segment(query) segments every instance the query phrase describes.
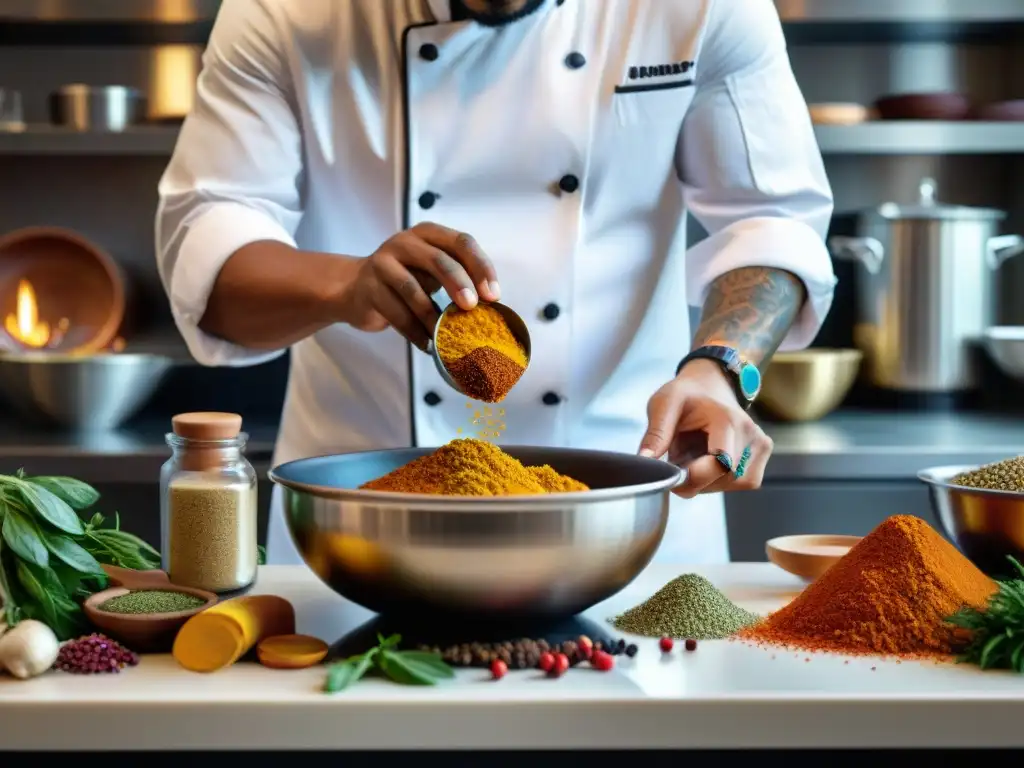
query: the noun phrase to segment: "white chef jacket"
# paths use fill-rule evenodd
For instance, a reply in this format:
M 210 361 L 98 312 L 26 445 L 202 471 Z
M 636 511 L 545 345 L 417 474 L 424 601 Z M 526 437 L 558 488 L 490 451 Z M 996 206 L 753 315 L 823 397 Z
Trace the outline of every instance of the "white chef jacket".
M 672 374 L 690 345 L 688 305 L 700 306 L 710 282 L 732 269 L 753 265 L 786 269 L 803 279 L 810 297 L 782 348 L 801 348 L 812 340 L 831 304 L 835 278 L 823 243 L 833 201 L 804 101 L 791 70 L 772 0 L 548 0 L 537 12 L 499 29 L 451 19 L 449 0 L 224 0 L 208 46 L 196 98 L 160 187 L 156 256 L 177 325 L 196 360 L 207 365 L 251 366 L 281 353 L 251 350 L 208 335 L 197 328 L 217 274 L 231 254 L 251 241 L 272 240 L 311 250 L 366 256 L 397 231 L 428 220 L 472 234 L 495 262 L 504 301 L 527 319 L 532 337 L 532 364 L 506 400 L 504 443 L 585 447 L 634 453 L 646 427 L 646 401 Z M 336 324 L 295 345 L 275 460 L 398 446 L 444 444 L 467 425 L 466 399 L 445 386 L 430 360 L 391 330 L 372 335 Z M 659 557 L 705 563 L 728 558 L 721 499 L 707 497 L 677 504 Z M 270 561 L 297 560 L 276 500 L 270 534 Z M 686 251 L 685 210 L 698 218 L 710 237 Z

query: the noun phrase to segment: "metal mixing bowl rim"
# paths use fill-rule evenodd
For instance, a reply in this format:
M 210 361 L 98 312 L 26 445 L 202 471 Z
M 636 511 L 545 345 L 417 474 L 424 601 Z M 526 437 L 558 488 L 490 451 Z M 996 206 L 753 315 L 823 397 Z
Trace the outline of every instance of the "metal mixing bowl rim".
M 382 505 L 408 506 L 413 503 L 419 508 L 449 508 L 453 506 L 468 506 L 487 508 L 492 511 L 506 510 L 511 507 L 527 510 L 538 510 L 554 504 L 585 502 L 592 503 L 639 497 L 670 490 L 680 485 L 684 477 L 684 470 L 661 460 L 637 456 L 631 457 L 640 462 L 653 462 L 673 470 L 670 476 L 660 480 L 640 484 L 571 492 L 512 496 L 448 496 L 354 489 L 335 488 L 290 480 L 280 477 L 280 471 L 297 463 L 326 458 L 340 454 L 327 454 L 285 462 L 269 470 L 268 479 L 285 488 L 325 499 L 366 503 L 376 502 Z M 387 454 L 410 449 L 384 449 L 359 453 L 364 456 Z M 607 454 L 609 452 L 572 449 L 579 453 Z M 535 446 L 503 446 L 511 450 Z
M 136 362 L 143 360 L 171 363 L 172 359 L 168 356 L 151 353 L 117 352 L 86 352 L 82 353 L 66 352 L 50 352 L 39 350 L 33 351 L 0 352 L 0 363 L 29 364 L 36 364 L 41 363 L 49 365 L 60 364 L 76 364 L 101 362 L 105 364 L 121 365 L 131 361 Z
M 958 485 L 952 483 L 948 480 L 962 472 L 979 469 L 982 465 L 944 465 L 920 470 L 917 474 L 918 479 L 928 485 L 947 490 L 952 490 L 973 495 L 1020 499 L 1024 499 L 1024 491 L 1018 492 L 995 489 L 989 489 Z

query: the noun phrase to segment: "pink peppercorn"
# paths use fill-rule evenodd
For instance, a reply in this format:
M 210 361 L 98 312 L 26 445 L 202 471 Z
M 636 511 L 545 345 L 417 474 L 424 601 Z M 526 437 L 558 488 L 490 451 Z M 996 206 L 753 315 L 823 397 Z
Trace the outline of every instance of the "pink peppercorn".
M 75 674 L 117 673 L 127 666 L 136 666 L 139 661 L 138 655 L 104 635 L 95 633 L 66 643 L 61 647 L 54 665 L 55 669 Z

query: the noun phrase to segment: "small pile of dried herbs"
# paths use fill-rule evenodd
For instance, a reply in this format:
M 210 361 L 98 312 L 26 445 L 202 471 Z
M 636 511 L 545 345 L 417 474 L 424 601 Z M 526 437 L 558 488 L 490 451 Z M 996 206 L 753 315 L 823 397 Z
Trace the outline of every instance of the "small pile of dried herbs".
M 157 568 L 160 561 L 159 553 L 141 539 L 120 529 L 119 519 L 115 514 L 114 527 L 103 527 L 107 519 L 97 512 L 85 523 L 78 514 L 94 506 L 100 494 L 88 484 L 69 477 L 27 477 L 20 471 L 14 475 L 0 475 L 0 598 L 3 602 L 2 617 L 11 626 L 26 618 L 35 619 L 48 625 L 61 640 L 77 637 L 87 625 L 80 606 L 82 599 L 107 586 L 108 580 L 100 565 L 107 564 L 137 570 Z
M 984 669 L 1008 669 L 1024 674 L 1024 568 L 1014 557 L 1008 557 L 1021 577 L 1005 580 L 997 580 L 998 591 L 990 598 L 987 609 L 981 610 L 966 606 L 948 620 L 952 625 L 971 631 L 971 640 L 959 656 L 958 661 L 977 665 Z
M 434 685 L 438 682 L 454 677 L 454 670 L 442 660 L 439 654 L 427 651 L 409 650 L 399 650 L 397 647 L 401 640 L 400 634 L 385 638 L 378 634 L 379 645 L 364 653 L 330 665 L 324 687 L 325 692 L 334 693 L 349 687 L 373 669 L 394 682 L 410 685 Z

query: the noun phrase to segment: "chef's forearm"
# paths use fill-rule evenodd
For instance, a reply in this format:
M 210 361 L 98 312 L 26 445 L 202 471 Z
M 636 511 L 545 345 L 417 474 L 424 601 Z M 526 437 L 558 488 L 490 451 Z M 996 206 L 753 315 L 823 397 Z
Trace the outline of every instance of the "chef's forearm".
M 701 320 L 694 336 L 693 348 L 713 343 L 727 344 L 738 350 L 745 359 L 759 366 L 770 360 L 796 319 L 806 299 L 806 290 L 802 281 L 788 271 L 761 267 L 746 267 L 727 272 L 712 283 L 703 306 Z
M 239 345 L 254 349 L 282 349 L 302 340 L 323 328 L 341 320 L 340 296 L 353 278 L 358 265 L 355 259 L 327 254 L 297 250 L 285 244 L 272 241 L 260 241 L 243 246 L 226 261 L 217 278 L 199 326 L 205 332 Z

